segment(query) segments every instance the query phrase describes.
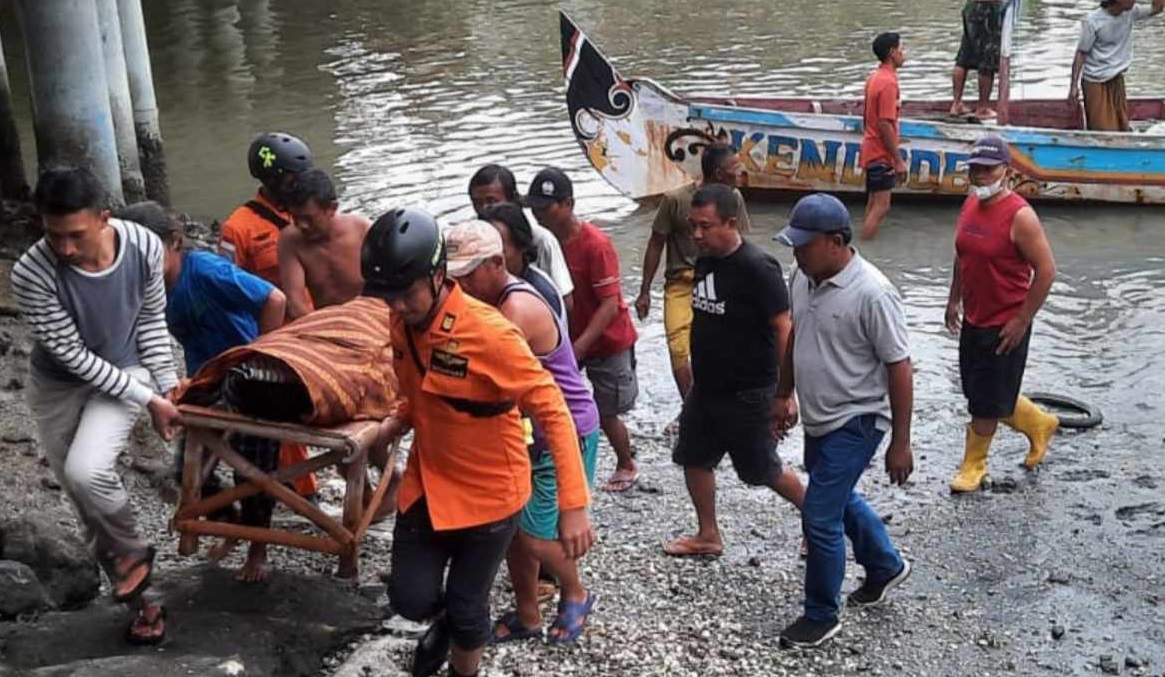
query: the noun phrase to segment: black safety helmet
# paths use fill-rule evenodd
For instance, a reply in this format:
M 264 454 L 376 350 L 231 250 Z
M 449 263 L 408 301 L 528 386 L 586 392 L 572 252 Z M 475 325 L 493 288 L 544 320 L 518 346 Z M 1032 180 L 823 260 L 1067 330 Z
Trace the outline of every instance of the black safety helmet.
M 250 174 L 264 184 L 283 174 L 297 174 L 311 168 L 313 164 L 311 151 L 307 144 L 297 137 L 281 132 L 270 132 L 259 135 L 251 144 L 247 155 Z
M 445 265 L 446 254 L 443 236 L 436 219 L 420 209 L 405 208 L 392 210 L 378 218 L 366 235 L 361 249 L 361 272 L 365 282 L 364 295 L 383 297 L 404 293 L 416 279 L 429 278 Z

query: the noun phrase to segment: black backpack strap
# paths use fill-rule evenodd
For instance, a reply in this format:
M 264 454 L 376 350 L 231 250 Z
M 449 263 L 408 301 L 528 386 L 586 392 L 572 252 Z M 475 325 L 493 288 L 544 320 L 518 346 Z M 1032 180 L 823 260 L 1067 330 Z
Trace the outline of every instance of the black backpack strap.
M 405 330 L 406 338 L 409 350 L 413 360 L 420 374 L 423 376 L 427 374 L 427 369 L 421 359 L 413 338 L 411 330 L 406 327 Z
M 252 199 L 243 204 L 261 218 L 265 219 L 281 230 L 291 223 L 288 220 L 281 216 L 266 205 L 262 203 Z

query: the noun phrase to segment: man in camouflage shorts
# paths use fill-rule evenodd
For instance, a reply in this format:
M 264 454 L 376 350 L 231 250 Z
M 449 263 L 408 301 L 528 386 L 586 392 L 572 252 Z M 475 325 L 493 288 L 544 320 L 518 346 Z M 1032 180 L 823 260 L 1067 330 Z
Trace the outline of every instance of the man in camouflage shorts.
M 979 99 L 974 114 L 979 119 L 994 118 L 997 113 L 991 108 L 990 101 L 995 74 L 998 70 L 1001 54 L 1003 15 L 1004 2 L 1000 0 L 967 0 L 962 11 L 963 33 L 953 73 L 953 100 L 950 112 L 952 116 L 966 116 L 972 111 L 962 103 L 963 93 L 968 70 L 978 71 Z

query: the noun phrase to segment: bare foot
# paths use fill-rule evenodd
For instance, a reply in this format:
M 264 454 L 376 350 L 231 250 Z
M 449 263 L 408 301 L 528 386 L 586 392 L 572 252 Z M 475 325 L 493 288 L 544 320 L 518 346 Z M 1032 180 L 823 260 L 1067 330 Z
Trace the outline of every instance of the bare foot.
M 664 552 L 670 556 L 679 557 L 704 556 L 720 556 L 723 551 L 723 543 L 719 539 L 713 540 L 701 538 L 697 536 L 686 536 L 664 545 Z
M 207 561 L 213 565 L 217 565 L 236 550 L 240 541 L 234 538 L 224 538 L 218 543 L 207 550 L 206 557 Z
M 252 543 L 249 548 L 246 560 L 236 576 L 236 580 L 246 583 L 257 583 L 266 581 L 270 576 L 271 571 L 267 561 L 267 551 L 266 544 Z
M 954 104 L 949 111 L 950 115 L 958 117 L 966 116 L 972 112 L 969 107 L 961 103 L 957 104 Z
M 988 108 L 980 108 L 975 111 L 975 117 L 981 120 L 993 120 L 998 116 L 995 110 Z

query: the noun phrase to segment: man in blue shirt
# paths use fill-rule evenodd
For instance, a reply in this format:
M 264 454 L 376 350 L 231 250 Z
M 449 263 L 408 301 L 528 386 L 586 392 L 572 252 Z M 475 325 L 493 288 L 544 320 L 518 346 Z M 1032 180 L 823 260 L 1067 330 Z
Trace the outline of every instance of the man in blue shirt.
M 226 259 L 211 252 L 188 250 L 183 225 L 154 202 L 142 202 L 127 207 L 118 214 L 119 218 L 139 223 L 159 236 L 165 246 L 163 272 L 167 295 L 166 318 L 169 331 L 183 347 L 187 376 L 192 376 L 210 359 L 231 348 L 249 343 L 259 335 L 283 325 L 287 298 L 274 285 L 238 267 Z M 268 473 L 278 466 L 280 442 L 236 434 L 231 441 L 234 449 Z M 241 523 L 251 526 L 269 526 L 274 500 L 262 493 L 242 500 Z M 252 543 L 238 579 L 254 583 L 268 577 L 265 544 Z M 238 546 L 238 540 L 228 539 L 208 551 L 207 556 L 211 562 L 219 562 Z M 236 475 L 236 484 L 246 480 Z

